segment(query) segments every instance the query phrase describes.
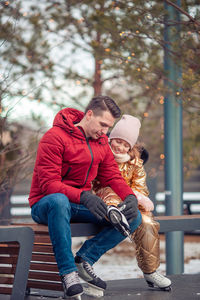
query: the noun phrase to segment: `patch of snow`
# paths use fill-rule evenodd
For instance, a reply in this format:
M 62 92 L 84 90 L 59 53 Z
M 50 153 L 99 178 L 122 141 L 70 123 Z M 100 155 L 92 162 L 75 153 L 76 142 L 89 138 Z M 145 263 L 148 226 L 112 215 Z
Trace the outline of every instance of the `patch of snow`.
M 116 280 L 121 279 L 142 278 L 143 274 L 137 265 L 135 254 L 134 246 L 127 240 L 126 241 L 117 246 L 113 249 L 104 254 L 98 262 L 94 264 L 94 269 L 97 274 L 104 280 Z M 184 258 L 185 262 L 184 267 L 184 274 L 195 274 L 200 272 L 200 241 L 199 236 L 197 236 L 197 242 L 184 242 Z M 159 272 L 164 275 L 166 274 L 165 251 L 165 240 L 160 240 L 160 255 L 161 263 L 158 269 Z M 73 249 L 74 255 L 85 240 L 85 237 L 79 238 L 73 238 Z M 126 247 L 126 251 L 124 253 L 123 248 Z M 131 252 L 133 252 L 131 256 Z

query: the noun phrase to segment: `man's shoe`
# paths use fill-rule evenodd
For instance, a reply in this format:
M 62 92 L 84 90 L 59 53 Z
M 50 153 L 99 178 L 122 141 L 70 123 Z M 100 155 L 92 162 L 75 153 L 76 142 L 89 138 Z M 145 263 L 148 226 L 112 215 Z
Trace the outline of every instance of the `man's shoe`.
M 102 290 L 105 290 L 107 286 L 106 282 L 105 282 L 98 277 L 94 272 L 94 270 L 92 266 L 86 261 L 84 260 L 80 257 L 76 256 L 75 258 L 75 262 L 77 267 L 79 276 L 90 285 L 94 287 L 95 288 Z
M 69 297 L 78 299 L 78 298 L 83 292 L 83 288 L 81 284 L 80 283 L 79 276 L 78 278 L 78 273 L 74 271 L 68 274 L 64 275 L 61 276 L 61 280 L 63 285 L 64 293 L 64 298 L 68 298 Z

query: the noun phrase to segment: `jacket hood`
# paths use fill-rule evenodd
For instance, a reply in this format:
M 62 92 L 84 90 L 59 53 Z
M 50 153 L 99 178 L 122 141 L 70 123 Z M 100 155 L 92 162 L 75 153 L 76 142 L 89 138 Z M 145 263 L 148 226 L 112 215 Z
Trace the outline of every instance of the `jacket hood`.
M 72 108 L 65 108 L 58 112 L 54 119 L 53 126 L 61 127 L 63 129 L 71 135 L 75 136 L 82 139 L 83 138 L 83 134 L 81 132 L 78 128 L 74 126 L 75 123 L 79 123 L 82 119 L 84 117 L 84 113 L 76 109 Z M 108 138 L 106 135 L 102 135 L 98 140 L 94 140 L 99 142 L 102 144 L 107 144 L 108 142 Z
M 72 108 L 65 108 L 58 112 L 54 119 L 53 126 L 61 127 L 62 128 L 66 131 L 70 133 L 76 132 L 77 130 L 77 129 L 74 125 L 75 123 L 79 123 L 82 119 L 84 115 L 84 113 L 76 109 Z

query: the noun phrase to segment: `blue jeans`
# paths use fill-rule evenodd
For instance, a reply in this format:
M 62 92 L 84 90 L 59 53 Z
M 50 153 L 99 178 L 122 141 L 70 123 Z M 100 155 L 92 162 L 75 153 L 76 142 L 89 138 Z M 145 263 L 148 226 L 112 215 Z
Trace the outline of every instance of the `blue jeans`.
M 38 223 L 48 225 L 49 233 L 51 240 L 60 275 L 64 275 L 77 270 L 71 248 L 72 243 L 71 240 L 71 235 L 70 220 L 84 223 L 93 223 L 103 225 L 108 225 L 94 237 L 86 241 L 77 253 L 77 255 L 81 257 L 92 265 L 106 252 L 110 249 L 114 247 L 123 240 L 126 238 L 104 219 L 103 221 L 99 221 L 87 208 L 79 204 L 71 203 L 65 195 L 60 193 L 56 193 L 45 196 L 32 206 L 31 212 L 33 220 Z M 138 210 L 138 216 L 130 225 L 132 233 L 141 223 L 141 215 Z

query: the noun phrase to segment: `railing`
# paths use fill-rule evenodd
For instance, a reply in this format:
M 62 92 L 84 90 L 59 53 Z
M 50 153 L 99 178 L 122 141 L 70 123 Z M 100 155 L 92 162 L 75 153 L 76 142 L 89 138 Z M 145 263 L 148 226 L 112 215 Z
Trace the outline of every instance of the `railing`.
M 183 195 L 184 213 L 187 214 L 199 214 L 200 212 L 200 192 L 184 192 Z M 165 214 L 165 194 L 164 192 L 160 192 L 155 194 L 155 212 L 157 215 L 164 214 Z
M 22 221 L 27 222 L 32 222 L 32 219 L 30 214 L 31 210 L 29 206 L 28 197 L 28 195 L 15 195 L 11 196 L 11 220 L 14 220 L 15 223 L 19 221 L 22 222 Z M 200 192 L 184 192 L 183 195 L 184 210 L 185 214 L 196 214 L 200 213 Z M 156 193 L 155 200 L 155 214 L 158 215 L 164 215 L 165 213 L 165 194 L 163 193 Z

